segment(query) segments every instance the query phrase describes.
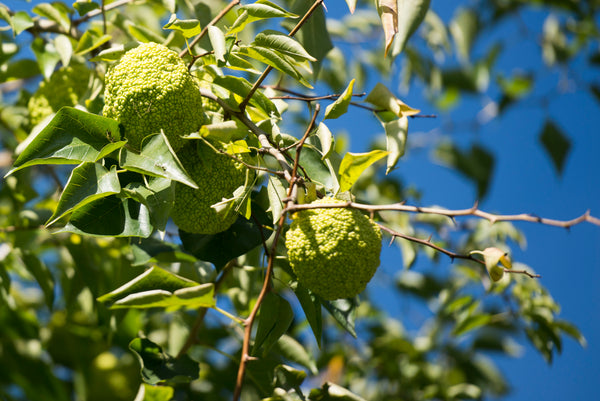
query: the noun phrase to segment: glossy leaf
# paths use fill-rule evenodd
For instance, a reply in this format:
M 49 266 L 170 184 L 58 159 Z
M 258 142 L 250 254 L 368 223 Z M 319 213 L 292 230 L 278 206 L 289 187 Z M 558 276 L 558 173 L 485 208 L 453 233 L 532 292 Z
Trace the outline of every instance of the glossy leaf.
M 51 225 L 66 214 L 97 199 L 111 195 L 120 193 L 121 189 L 120 183 L 116 171 L 116 165 L 109 170 L 97 163 L 86 162 L 74 169 L 62 193 L 58 204 L 52 216 L 45 225 Z
M 195 19 L 191 19 L 181 20 L 177 18 L 175 14 L 172 14 L 170 19 L 168 23 L 163 26 L 163 29 L 169 29 L 178 31 L 182 33 L 184 37 L 189 38 L 198 35 L 202 30 L 201 25 L 199 20 Z M 210 33 L 210 26 L 209 28 L 209 35 Z
M 265 353 L 273 346 L 288 329 L 292 322 L 294 315 L 292 308 L 286 300 L 273 292 L 268 292 L 261 305 L 260 312 L 258 318 L 257 327 L 252 354 L 256 354 L 258 350 L 262 347 Z
M 80 38 L 74 51 L 78 55 L 82 55 L 86 54 L 108 42 L 112 37 L 109 35 L 98 35 L 95 31 L 91 30 L 87 30 Z
M 369 167 L 390 153 L 389 151 L 374 150 L 367 153 L 351 153 L 349 152 L 345 154 L 340 166 L 338 174 L 340 179 L 340 192 L 344 192 L 349 190 L 359 178 L 362 173 Z
M 252 85 L 246 79 L 238 77 L 228 76 L 216 77 L 213 82 L 214 84 L 224 88 L 243 99 L 248 95 L 252 87 Z M 262 92 L 256 91 L 253 95 L 250 101 L 250 105 L 257 107 L 265 112 L 268 117 L 275 116 L 279 117 L 279 113 L 276 107 L 271 100 L 266 97 Z
M 317 60 L 309 54 L 302 46 L 301 44 L 289 36 L 277 31 L 271 30 L 266 30 L 256 35 L 254 41 L 254 45 L 268 48 L 272 50 L 288 56 L 298 61 L 304 61 L 306 60 L 313 61 Z
M 148 186 L 141 183 L 131 183 L 122 189 L 122 193 L 134 199 L 147 207 L 152 225 L 162 232 L 165 230 L 174 199 L 174 193 L 173 182 L 166 178 L 151 178 L 148 179 Z
M 179 161 L 174 155 L 170 147 L 166 142 L 165 136 L 161 134 L 157 134 L 144 138 L 141 152 L 137 153 L 126 148 L 122 148 L 119 155 L 119 163 L 121 167 L 127 170 L 153 176 L 166 178 L 180 182 L 193 188 L 198 189 L 197 185 L 187 173 Z
M 215 306 L 214 291 L 214 285 L 210 283 L 184 288 L 172 292 L 158 289 L 135 293 L 129 295 L 114 302 L 110 309 L 124 309 L 133 308 L 137 309 L 160 308 L 165 308 L 168 310 L 173 310 L 181 308 L 195 309 L 202 308 L 210 308 Z
M 226 48 L 226 42 L 224 33 L 216 26 L 208 26 L 208 33 L 214 53 L 215 58 L 218 62 L 225 63 Z
M 312 88 L 312 87 L 296 68 L 291 61 L 278 51 L 267 47 L 254 45 L 238 48 L 238 54 L 242 54 L 264 63 L 293 78 L 308 88 Z
M 396 0 L 397 4 L 397 31 L 394 39 L 392 55 L 394 57 L 400 54 L 404 49 L 408 41 L 423 21 L 424 20 L 430 5 L 430 0 Z
M 57 231 L 60 232 L 68 232 L 98 236 L 129 237 L 147 237 L 152 234 L 153 228 L 150 219 L 150 215 L 146 206 L 131 199 L 121 199 L 115 195 L 112 195 L 98 199 L 79 208 L 74 211 L 65 227 Z
M 69 107 L 61 108 L 54 118 L 38 135 L 29 137 L 25 148 L 14 163 L 13 169 L 7 174 L 11 174 L 20 169 L 37 164 L 78 164 L 84 162 L 94 162 L 104 157 L 126 144 L 117 140 L 121 137 L 119 125 L 116 121 Z
M 559 175 L 563 173 L 564 166 L 571 147 L 571 142 L 558 125 L 551 120 L 547 120 L 544 125 L 540 134 L 539 139 L 545 151 L 551 159 L 556 170 Z
M 146 384 L 155 384 L 169 382 L 178 383 L 190 381 L 199 377 L 199 368 L 198 363 L 189 358 L 186 354 L 175 358 L 165 353 L 160 346 L 145 338 L 136 338 L 130 342 L 129 347 L 135 354 L 140 362 L 142 378 Z
M 358 303 L 356 299 L 338 299 L 340 300 L 328 301 L 322 301 L 322 304 L 342 327 L 355 338 L 357 337 L 355 328 L 356 308 L 358 307 Z
M 191 288 L 199 285 L 198 283 L 172 273 L 159 267 L 153 266 L 135 278 L 116 289 L 98 298 L 98 302 L 114 303 L 125 298 L 130 295 L 160 289 L 172 293 L 178 290 L 186 288 Z
M 348 86 L 341 95 L 337 98 L 335 102 L 327 106 L 325 113 L 324 119 L 336 119 L 346 113 L 349 105 L 352 99 L 353 91 L 355 80 L 353 79 Z
M 68 13 L 69 9 L 62 3 L 56 2 L 51 4 L 49 3 L 40 3 L 33 7 L 33 12 L 39 15 L 55 22 L 59 24 L 65 31 L 69 30 L 71 24 Z
M 241 7 L 242 11 L 228 32 L 228 34 L 235 34 L 240 32 L 245 28 L 247 24 L 264 19 L 275 18 L 297 18 L 298 15 L 289 12 L 277 5 L 267 0 L 259 0 L 252 4 L 245 5 Z

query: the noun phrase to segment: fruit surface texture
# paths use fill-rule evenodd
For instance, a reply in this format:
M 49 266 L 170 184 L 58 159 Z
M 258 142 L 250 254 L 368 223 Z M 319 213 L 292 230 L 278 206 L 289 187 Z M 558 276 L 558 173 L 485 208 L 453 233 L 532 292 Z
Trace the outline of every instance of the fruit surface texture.
M 238 215 L 236 211 L 228 205 L 225 210 L 219 212 L 212 206 L 226 199 L 232 198 L 234 191 L 245 184 L 247 174 L 253 175 L 243 164 L 232 158 L 215 150 L 210 146 L 201 141 L 193 140 L 176 154 L 183 166 L 199 188 L 195 189 L 184 184 L 175 183 L 175 200 L 171 216 L 176 225 L 181 229 L 189 233 L 208 234 L 213 234 L 224 231 L 234 223 Z M 246 156 L 236 156 L 244 159 Z
M 205 121 L 205 117 L 202 106 L 202 97 L 199 92 L 198 84 L 189 72 L 184 62 L 177 53 L 160 44 L 152 43 L 145 43 L 126 52 L 119 61 L 108 69 L 105 80 L 105 87 L 103 115 L 118 121 L 123 125 L 125 136 L 133 149 L 140 150 L 143 138 L 163 131 L 175 152 L 184 146 L 185 140 L 180 137 L 198 131 Z
M 378 225 L 358 210 L 346 208 L 317 208 L 297 212 L 286 235 L 285 243 L 290 263 L 300 283 L 324 299 L 329 300 L 353 297 L 363 291 L 380 264 L 381 241 L 382 237 Z M 319 205 L 346 202 L 332 198 L 323 198 L 310 204 Z

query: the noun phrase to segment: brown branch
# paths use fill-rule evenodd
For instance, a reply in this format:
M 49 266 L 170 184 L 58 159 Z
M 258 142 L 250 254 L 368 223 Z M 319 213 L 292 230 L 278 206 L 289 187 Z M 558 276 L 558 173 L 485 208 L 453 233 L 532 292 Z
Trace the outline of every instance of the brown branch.
M 379 227 L 384 231 L 390 234 L 392 237 L 390 244 L 397 238 L 401 238 L 433 249 L 450 257 L 453 262 L 456 259 L 470 260 L 485 266 L 485 262 L 475 257 L 471 254 L 462 254 L 456 253 L 441 247 L 431 242 L 431 237 L 426 240 L 400 233 L 385 226 L 378 223 Z M 522 274 L 532 278 L 541 278 L 541 275 L 532 273 L 526 270 L 513 270 L 504 268 L 504 272 L 512 274 Z
M 319 207 L 336 208 L 336 207 L 349 208 L 353 208 L 371 212 L 384 211 L 396 211 L 442 215 L 451 218 L 466 216 L 476 216 L 494 223 L 502 221 L 524 221 L 565 228 L 569 228 L 580 223 L 585 222 L 600 226 L 600 219 L 591 215 L 589 210 L 580 216 L 569 220 L 559 220 L 540 217 L 532 214 L 523 214 L 502 215 L 494 214 L 480 210 L 476 202 L 473 207 L 468 209 L 454 210 L 430 207 L 423 207 L 407 205 L 400 203 L 385 205 L 370 205 L 350 202 L 325 205 L 319 205 Z M 314 208 L 314 206 L 306 205 L 294 205 L 286 212 L 291 212 Z
M 233 0 L 224 8 L 210 21 L 194 39 L 187 48 L 180 52 L 179 56 L 182 58 L 187 54 L 191 48 L 195 45 L 205 36 L 207 32 L 209 27 L 214 25 L 221 19 L 234 7 L 240 3 L 240 0 Z M 188 68 L 191 68 L 193 64 L 197 58 L 193 58 Z
M 234 401 L 238 401 L 242 390 L 247 364 L 247 362 L 253 359 L 249 353 L 249 349 L 252 333 L 252 327 L 265 296 L 270 291 L 271 283 L 271 279 L 276 254 L 277 244 L 283 230 L 287 214 L 282 211 L 278 224 L 270 251 L 268 253 L 268 263 L 264 281 L 261 290 L 254 306 L 248 318 L 244 321 L 245 327 L 241 356 L 233 399 Z M 314 125 L 320 107 L 316 107 L 314 115 L 301 140 L 297 145 L 296 156 L 291 174 L 291 179 L 286 198 L 287 202 L 285 210 L 291 206 L 296 198 L 295 194 L 297 190 L 297 172 L 299 163 L 299 159 L 302 148 L 309 135 Z
M 261 85 L 273 68 L 274 67 L 268 66 L 267 67 L 256 81 L 251 89 L 244 99 L 240 104 L 240 109 L 242 113 L 255 92 Z M 302 18 L 290 32 L 288 35 L 289 37 L 293 37 L 305 23 L 315 10 L 321 5 L 322 5 L 324 0 L 316 0 L 310 8 L 304 15 Z

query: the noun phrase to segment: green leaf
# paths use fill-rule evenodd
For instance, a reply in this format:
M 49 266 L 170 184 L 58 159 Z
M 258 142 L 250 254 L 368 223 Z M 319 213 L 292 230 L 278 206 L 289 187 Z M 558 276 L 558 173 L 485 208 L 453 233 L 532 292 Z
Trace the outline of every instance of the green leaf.
M 303 85 L 309 88 L 313 88 L 310 84 L 299 72 L 288 58 L 278 51 L 262 46 L 258 46 L 253 44 L 253 45 L 241 47 L 238 50 L 238 54 L 242 54 L 264 63 L 276 69 L 281 72 L 286 74 L 295 79 Z
M 325 382 L 321 388 L 317 389 L 311 389 L 309 396 L 309 400 L 314 401 L 337 401 L 335 400 L 344 401 L 367 401 L 359 396 L 353 393 L 349 390 L 334 383 Z
M 152 234 L 153 228 L 151 224 L 148 209 L 143 205 L 129 198 L 121 199 L 115 194 L 95 200 L 75 210 L 72 214 L 68 223 L 61 229 L 56 232 L 68 232 L 98 236 L 131 237 L 147 237 Z
M 23 250 L 22 259 L 25 266 L 38 283 L 44 295 L 46 306 L 50 309 L 52 309 L 54 298 L 54 280 L 50 271 L 46 265 L 34 254 L 28 250 Z
M 382 123 L 383 125 L 386 136 L 386 149 L 389 153 L 387 157 L 387 163 L 386 174 L 389 174 L 395 167 L 399 159 L 404 155 L 405 151 L 408 129 L 408 117 L 401 117 L 401 118 Z
M 244 138 L 248 136 L 249 130 L 243 123 L 236 119 L 235 119 L 225 121 L 212 124 L 204 125 L 200 129 L 199 133 L 201 137 L 213 140 L 217 140 L 224 143 L 233 142 Z M 196 138 L 193 134 L 189 136 L 189 138 Z
M 277 365 L 274 370 L 274 383 L 276 387 L 282 388 L 289 391 L 289 390 L 294 389 L 297 394 L 302 394 L 300 387 L 304 381 L 307 375 L 304 371 L 296 369 L 286 365 Z M 295 398 L 289 400 L 296 400 Z
M 201 33 L 201 26 L 200 21 L 196 19 L 192 19 L 182 20 L 178 19 L 175 14 L 172 14 L 170 19 L 168 23 L 163 26 L 163 29 L 169 29 L 178 31 L 182 33 L 186 38 L 190 38 L 197 35 Z M 209 28 L 209 35 L 210 33 L 210 26 Z
M 324 119 L 336 119 L 346 113 L 349 105 L 352 99 L 353 89 L 354 84 L 356 80 L 353 79 L 348 86 L 341 95 L 337 98 L 335 102 L 331 104 L 326 108 L 325 113 Z
M 296 40 L 301 43 L 304 49 L 318 61 L 312 62 L 313 72 L 313 80 L 316 80 L 320 71 L 321 65 L 326 56 L 334 47 L 330 37 L 329 31 L 327 27 L 324 7 L 318 7 L 311 15 L 309 19 L 305 22 L 295 36 Z M 292 7 L 292 12 L 298 15 L 304 15 L 314 3 L 312 0 L 295 0 Z M 292 25 L 288 23 L 286 26 Z
M 226 44 L 225 36 L 223 32 L 219 28 L 215 26 L 208 26 L 208 32 L 209 38 L 214 52 L 214 56 L 217 62 L 224 63 L 226 62 L 225 57 L 227 49 Z
M 478 328 L 487 325 L 491 319 L 491 315 L 485 314 L 477 314 L 468 316 L 457 324 L 453 330 L 453 335 L 460 336 Z
M 137 153 L 126 148 L 122 148 L 119 155 L 119 163 L 121 167 L 127 170 L 156 177 L 162 177 L 177 181 L 196 189 L 198 188 L 197 184 L 188 175 L 178 159 L 174 155 L 163 134 L 157 134 L 144 138 L 141 152 Z
M 169 382 L 174 383 L 188 382 L 199 378 L 199 364 L 185 355 L 175 358 L 165 353 L 160 346 L 145 338 L 136 338 L 130 342 L 129 347 L 136 355 L 141 365 L 141 375 L 145 383 L 153 384 Z
M 174 393 L 174 387 L 164 386 L 151 385 L 144 383 L 142 383 L 134 401 L 169 401 L 173 399 Z
M 154 263 L 163 263 L 186 262 L 194 263 L 198 260 L 191 255 L 183 251 L 180 246 L 157 239 L 153 237 L 148 238 L 144 238 L 131 244 L 131 248 L 133 256 L 132 266 L 142 266 Z
M 164 232 L 174 200 L 174 194 L 173 183 L 169 178 L 152 178 L 148 179 L 148 186 L 141 183 L 131 183 L 121 190 L 124 194 L 143 204 L 149 209 L 151 224 L 160 231 Z
M 70 40 L 68 36 L 64 35 L 58 35 L 54 40 L 54 45 L 56 50 L 59 55 L 63 66 L 69 65 L 71 58 L 73 54 L 73 48 Z
M 564 133 L 560 127 L 551 120 L 547 120 L 540 134 L 539 139 L 545 151 L 549 155 L 558 174 L 562 174 L 565 162 L 570 150 L 571 144 L 570 140 Z
M 494 247 L 489 247 L 481 251 L 476 250 L 469 253 L 472 254 L 479 254 L 483 255 L 486 268 L 492 280 L 495 282 L 499 281 L 504 275 L 504 268 L 511 269 L 512 265 L 511 261 L 506 252 L 498 248 Z M 503 267 L 498 266 L 499 263 L 501 263 Z
M 174 310 L 184 307 L 189 309 L 210 308 L 216 305 L 214 297 L 214 284 L 208 283 L 198 285 L 194 287 L 184 288 L 172 292 L 158 289 L 131 294 L 123 298 L 116 301 L 111 307 L 111 309 L 124 309 L 133 308 L 137 309 L 160 308 L 165 308 L 168 310 Z
M 92 30 L 86 30 L 79 40 L 76 47 L 74 51 L 76 55 L 83 55 L 88 53 L 96 49 L 111 40 L 112 36 L 108 35 L 101 35 L 96 32 Z
M 85 162 L 73 170 L 69 179 L 62 193 L 55 211 L 46 224 L 48 226 L 52 224 L 68 213 L 95 200 L 113 194 L 120 194 L 121 188 L 115 165 L 109 170 L 97 163 L 89 162 Z
M 214 264 L 216 269 L 220 270 L 231 260 L 236 257 L 244 254 L 255 248 L 261 244 L 263 240 L 263 235 L 268 235 L 273 226 L 271 218 L 255 201 L 251 203 L 253 219 L 249 220 L 239 216 L 232 226 L 224 232 L 211 235 L 203 234 L 195 234 L 187 233 L 181 230 L 179 232 L 183 247 L 183 249 L 190 253 L 200 260 L 210 262 Z
M 340 192 L 344 192 L 349 190 L 359 178 L 364 171 L 366 169 L 376 162 L 389 154 L 391 152 L 380 150 L 374 150 L 367 153 L 351 153 L 349 152 L 345 154 L 340 165 L 338 174 L 340 178 Z
M 331 301 L 322 301 L 322 304 L 342 327 L 349 333 L 356 338 L 355 324 L 356 310 L 358 306 L 358 301 L 355 297 L 354 299 L 342 299 Z
M 26 148 L 20 154 L 7 175 L 26 167 L 41 164 L 78 164 L 84 162 L 94 162 L 104 157 L 123 146 L 126 142 L 113 142 L 121 137 L 119 123 L 113 120 L 70 107 L 62 107 L 49 124 L 37 135 L 28 137 Z
M 558 320 L 554 322 L 554 326 L 556 327 L 569 336 L 574 339 L 583 347 L 587 347 L 587 342 L 585 338 L 581 333 L 579 329 L 571 323 L 567 321 L 563 320 Z
M 308 60 L 312 62 L 317 60 L 309 54 L 302 46 L 301 44 L 294 39 L 280 32 L 272 30 L 266 30 L 256 35 L 253 45 L 265 47 L 277 52 L 288 56 L 300 62 Z
M 99 4 L 93 1 L 89 0 L 76 0 L 73 4 L 72 3 L 73 7 L 77 11 L 80 16 L 83 16 L 89 12 L 94 10 L 100 8 Z
M 171 293 L 181 289 L 198 286 L 198 283 L 183 277 L 179 276 L 161 268 L 155 266 L 150 268 L 135 278 L 116 289 L 98 298 L 98 302 L 104 302 L 113 303 L 130 295 L 143 292 L 160 289 Z
M 316 296 L 299 283 L 296 283 L 295 287 L 293 288 L 311 328 L 319 347 L 321 346 L 322 334 L 322 308 L 321 303 Z
M 153 42 L 159 43 L 163 43 L 165 40 L 161 35 L 146 27 L 147 26 L 133 24 L 129 23 L 127 27 L 130 34 L 136 39 L 140 42 L 144 43 Z
M 460 9 L 457 14 L 450 23 L 450 31 L 457 49 L 458 56 L 464 61 L 468 61 L 470 53 L 472 47 L 479 29 L 479 21 L 477 13 L 471 9 Z
M 468 152 L 464 152 L 451 143 L 442 143 L 435 151 L 435 157 L 443 163 L 450 167 L 454 168 L 474 182 L 477 187 L 477 195 L 479 199 L 483 198 L 487 192 L 491 178 L 494 166 L 494 157 L 488 150 L 478 145 L 473 145 Z
M 394 39 L 392 55 L 394 57 L 400 54 L 404 49 L 409 39 L 424 20 L 430 5 L 430 0 L 396 0 L 397 8 L 397 31 Z
M 395 96 L 393 94 L 386 86 L 378 82 L 376 85 L 368 95 L 365 101 L 372 104 L 380 109 L 389 111 L 398 117 L 411 116 L 419 113 L 420 111 L 407 105 Z
M 306 368 L 314 375 L 318 374 L 318 370 L 314 359 L 298 341 L 289 335 L 284 334 L 277 341 L 277 347 L 280 355 L 292 362 L 296 363 Z
M 240 8 L 242 11 L 228 32 L 229 35 L 235 34 L 241 32 L 246 26 L 248 24 L 259 20 L 271 18 L 298 18 L 298 15 L 289 12 L 277 5 L 267 0 L 259 0 L 252 4 L 245 5 Z
M 329 157 L 331 153 L 334 148 L 334 139 L 333 135 L 327 126 L 322 122 L 317 127 L 316 135 L 319 139 L 321 146 L 322 160 L 323 160 Z
M 286 300 L 273 292 L 268 292 L 261 304 L 254 344 L 252 354 L 255 354 L 262 346 L 265 353 L 272 347 L 289 328 L 293 320 L 294 314 L 292 308 Z
M 36 57 L 37 62 L 40 70 L 45 79 L 49 79 L 54 72 L 57 64 L 60 60 L 60 57 L 53 45 L 49 42 L 47 42 L 40 37 L 36 37 L 31 44 L 31 48 Z
M 63 3 L 57 2 L 51 3 L 41 3 L 33 7 L 32 11 L 40 16 L 45 17 L 59 24 L 64 30 L 68 32 L 70 28 L 71 22 L 68 14 L 69 8 Z
M 28 29 L 34 26 L 34 22 L 32 18 L 24 11 L 16 11 L 12 18 L 12 22 L 11 26 L 13 26 L 13 31 L 15 36 Z

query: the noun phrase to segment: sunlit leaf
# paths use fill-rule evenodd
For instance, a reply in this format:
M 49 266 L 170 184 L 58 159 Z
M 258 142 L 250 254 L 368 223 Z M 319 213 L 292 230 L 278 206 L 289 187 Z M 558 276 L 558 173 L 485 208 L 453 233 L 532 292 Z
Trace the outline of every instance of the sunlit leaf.
M 171 212 L 174 199 L 174 184 L 170 179 L 161 177 L 155 178 L 149 177 L 147 186 L 141 183 L 129 183 L 126 187 L 122 189 L 122 193 L 145 205 L 149 211 L 151 224 L 163 233 L 165 229 Z
M 170 19 L 168 23 L 163 26 L 163 29 L 169 29 L 178 31 L 182 33 L 186 38 L 190 38 L 197 35 L 201 33 L 201 25 L 199 20 L 195 19 L 191 19 L 181 20 L 177 18 L 175 14 L 172 14 Z M 214 28 L 218 30 L 215 26 Z
M 112 37 L 109 35 L 101 35 L 92 30 L 86 30 L 79 40 L 74 51 L 76 55 L 82 55 L 86 54 L 108 42 Z
M 346 113 L 349 105 L 352 99 L 353 91 L 355 80 L 353 79 L 348 86 L 341 95 L 337 98 L 335 102 L 327 106 L 325 113 L 324 119 L 336 119 Z
M 392 120 L 392 121 L 382 123 L 386 134 L 386 149 L 389 153 L 387 157 L 387 165 L 386 174 L 389 174 L 396 166 L 399 159 L 404 155 L 405 151 L 408 129 L 408 117 L 401 117 L 401 118 Z
M 180 162 L 173 154 L 166 142 L 165 136 L 161 134 L 157 134 L 152 136 L 144 138 L 141 152 L 137 153 L 126 148 L 122 148 L 120 152 L 119 161 L 120 166 L 127 170 L 158 177 L 162 177 L 177 181 L 194 188 L 198 188 L 196 184 L 186 172 Z
M 374 150 L 367 153 L 351 153 L 349 152 L 345 154 L 340 166 L 338 174 L 340 178 L 340 192 L 344 192 L 349 190 L 359 178 L 364 171 L 366 169 L 376 162 L 391 153 L 387 151 L 378 150 Z
M 164 386 L 159 386 L 142 383 L 137 394 L 135 399 L 132 401 L 169 401 L 173 399 L 174 391 L 174 387 Z
M 280 32 L 272 30 L 266 30 L 256 35 L 254 41 L 254 45 L 265 47 L 291 57 L 299 61 L 309 60 L 310 61 L 316 61 L 316 59 L 309 54 L 302 46 L 301 44 L 294 39 Z
M 322 305 L 327 309 L 333 318 L 351 335 L 356 338 L 355 321 L 358 304 L 357 298 L 353 299 L 340 299 L 332 301 L 322 301 Z
M 104 157 L 125 144 L 117 140 L 121 137 L 119 123 L 114 120 L 69 107 L 65 107 L 60 109 L 52 120 L 37 136 L 29 136 L 24 149 L 13 164 L 13 169 L 7 174 L 11 174 L 22 168 L 39 164 L 78 164 L 84 162 L 94 162 Z
M 133 308 L 137 309 L 160 308 L 165 308 L 168 310 L 174 310 L 180 308 L 198 309 L 199 308 L 210 308 L 215 306 L 214 291 L 214 284 L 208 283 L 180 289 L 172 292 L 164 290 L 158 289 L 134 293 L 127 296 L 116 301 L 111 305 L 111 309 L 124 309 Z
M 298 15 L 289 12 L 277 5 L 267 0 L 259 0 L 252 4 L 245 5 L 239 8 L 244 11 L 242 11 L 228 32 L 228 34 L 235 34 L 241 32 L 246 26 L 248 24 L 259 20 L 273 18 L 297 18 Z
M 71 22 L 68 15 L 69 9 L 64 3 L 55 2 L 51 4 L 49 3 L 40 3 L 33 7 L 33 12 L 43 17 L 45 17 L 57 23 L 66 31 L 69 31 Z
M 463 61 L 469 60 L 470 52 L 479 29 L 479 21 L 477 13 L 471 9 L 460 9 L 450 23 L 450 31 L 457 49 L 457 53 Z
M 471 251 L 470 254 L 479 254 L 483 255 L 486 268 L 492 280 L 495 282 L 499 281 L 504 275 L 504 268 L 511 269 L 512 265 L 511 261 L 506 252 L 498 248 L 494 247 L 489 247 L 481 251 Z M 498 266 L 499 262 L 502 266 Z
M 392 54 L 394 57 L 400 54 L 404 49 L 409 39 L 424 20 L 430 5 L 430 0 L 397 0 L 397 31 L 394 38 Z
M 365 101 L 372 104 L 380 109 L 389 111 L 393 113 L 398 117 L 409 116 L 417 114 L 421 111 L 407 105 L 395 96 L 393 94 L 386 86 L 378 82 L 376 85 L 368 95 Z

